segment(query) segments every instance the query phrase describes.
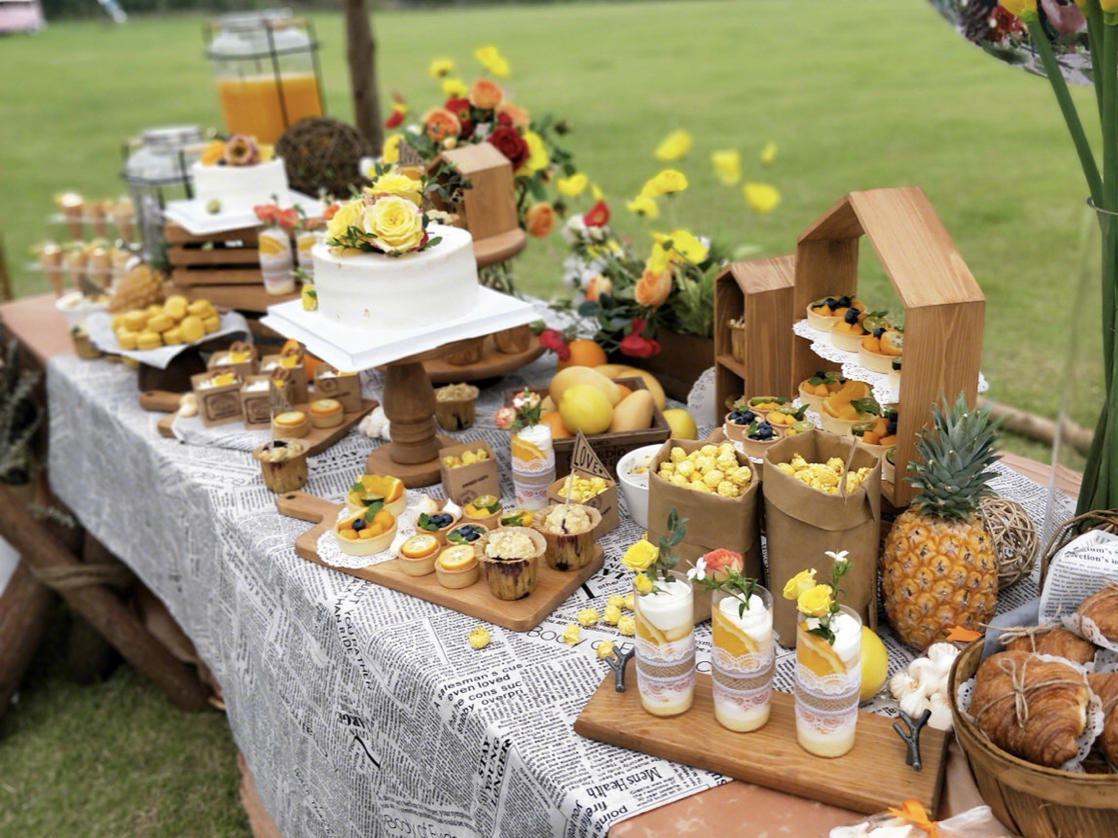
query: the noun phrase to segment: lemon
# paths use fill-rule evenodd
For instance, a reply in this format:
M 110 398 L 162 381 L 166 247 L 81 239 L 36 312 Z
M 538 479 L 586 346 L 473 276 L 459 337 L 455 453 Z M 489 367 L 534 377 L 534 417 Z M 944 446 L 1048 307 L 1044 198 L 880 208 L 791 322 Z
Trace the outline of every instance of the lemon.
M 572 431 L 580 430 L 586 434 L 597 434 L 607 431 L 612 420 L 613 408 L 610 401 L 602 391 L 590 384 L 576 384 L 566 389 L 559 400 L 559 413 L 564 425 Z
M 674 408 L 663 411 L 663 415 L 671 430 L 671 437 L 677 439 L 687 439 L 692 440 L 697 439 L 697 427 L 694 420 L 687 411 L 681 408 Z
M 865 702 L 877 694 L 884 684 L 887 676 L 888 662 L 887 651 L 882 641 L 877 634 L 864 625 L 862 631 L 861 656 L 861 677 L 860 702 Z

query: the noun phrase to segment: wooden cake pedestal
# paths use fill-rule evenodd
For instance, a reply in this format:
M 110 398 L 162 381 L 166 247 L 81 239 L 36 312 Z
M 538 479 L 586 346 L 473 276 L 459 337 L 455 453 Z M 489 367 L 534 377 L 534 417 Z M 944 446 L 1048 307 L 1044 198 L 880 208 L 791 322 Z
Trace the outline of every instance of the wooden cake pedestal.
M 455 444 L 457 440 L 437 434 L 435 416 L 436 401 L 433 388 L 423 365 L 424 361 L 462 350 L 472 344 L 476 338 L 456 341 L 386 364 L 383 404 L 385 413 L 390 422 L 391 441 L 375 449 L 367 459 L 366 474 L 389 474 L 397 477 L 409 488 L 425 487 L 441 480 L 438 452 L 441 448 Z

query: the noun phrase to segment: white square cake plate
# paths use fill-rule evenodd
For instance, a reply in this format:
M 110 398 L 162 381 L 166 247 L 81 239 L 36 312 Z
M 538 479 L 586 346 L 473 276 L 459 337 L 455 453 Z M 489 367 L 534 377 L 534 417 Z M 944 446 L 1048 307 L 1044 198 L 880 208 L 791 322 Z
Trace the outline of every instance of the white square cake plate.
M 243 212 L 225 211 L 210 213 L 206 211 L 205 205 L 200 199 L 183 199 L 168 202 L 164 210 L 164 218 L 179 225 L 192 235 L 205 235 L 239 229 L 260 226 L 261 222 L 252 211 Z M 324 205 L 320 200 L 291 189 L 279 202 L 282 207 L 297 206 L 301 207 L 308 217 L 315 217 L 321 214 Z
M 309 352 L 340 370 L 360 371 L 423 352 L 453 341 L 477 337 L 532 322 L 538 317 L 533 304 L 484 287 L 479 287 L 479 297 L 472 309 L 458 318 L 445 319 L 434 325 L 409 329 L 369 329 L 333 322 L 317 311 L 304 311 L 300 299 L 269 306 L 267 315 L 259 322 L 284 336 L 295 339 L 304 344 Z

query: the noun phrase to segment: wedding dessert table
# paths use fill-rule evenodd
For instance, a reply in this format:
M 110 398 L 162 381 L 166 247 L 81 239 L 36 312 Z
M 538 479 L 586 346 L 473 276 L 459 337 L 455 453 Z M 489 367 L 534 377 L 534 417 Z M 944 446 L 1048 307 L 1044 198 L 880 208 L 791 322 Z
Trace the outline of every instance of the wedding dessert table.
M 293 545 L 308 523 L 281 515 L 249 451 L 186 444 L 159 436 L 156 415 L 138 406 L 135 371 L 115 363 L 81 360 L 66 351 L 62 322 L 50 327 L 35 298 L 0 307 L 0 316 L 46 365 L 50 420 L 49 471 L 52 489 L 90 531 L 163 600 L 220 683 L 235 741 L 249 764 L 263 806 L 284 835 L 648 835 L 681 830 L 681 820 L 751 832 L 810 822 L 813 835 L 860 818 L 853 813 L 580 737 L 571 726 L 607 671 L 594 652 L 598 642 L 623 640 L 612 626 L 583 627 L 578 643 L 566 646 L 560 634 L 582 608 L 604 609 L 608 595 L 628 593 L 632 582 L 618 559 L 642 531 L 624 512 L 619 527 L 601 539 L 606 565 L 537 627 L 522 634 L 490 626 L 490 646 L 474 651 L 466 638 L 479 620 L 303 560 Z M 485 440 L 499 457 L 503 498 L 512 498 L 507 432 L 496 429 L 492 418 L 506 390 L 547 381 L 553 362 L 544 357 L 482 391 L 475 427 L 455 435 L 462 440 Z M 339 502 L 376 443 L 355 429 L 309 463 L 308 493 Z M 1049 490 L 1002 463 L 994 488 L 1023 504 L 1040 526 Z M 952 751 L 941 816 L 979 803 L 961 754 Z M 1004 593 L 998 606 L 1003 611 L 1036 596 L 1035 574 Z M 791 690 L 790 651 L 778 661 L 776 687 Z M 696 630 L 700 671 L 709 660 L 710 630 Z M 912 656 L 888 638 L 892 673 Z M 380 396 L 381 376 L 363 374 L 364 396 Z M 1060 521 L 1072 507 L 1063 495 Z M 439 485 L 423 491 L 442 498 Z

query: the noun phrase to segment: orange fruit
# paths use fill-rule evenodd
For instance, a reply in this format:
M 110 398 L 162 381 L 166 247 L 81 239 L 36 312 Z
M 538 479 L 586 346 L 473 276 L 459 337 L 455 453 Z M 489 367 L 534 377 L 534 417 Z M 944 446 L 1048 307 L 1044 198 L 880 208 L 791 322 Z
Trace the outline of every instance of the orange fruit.
M 636 613 L 636 633 L 638 637 L 657 645 L 666 645 L 669 641 L 666 635 L 659 629 L 643 617 L 638 610 Z
M 633 392 L 631 388 L 619 382 L 615 381 L 615 383 L 621 395 L 619 401 L 619 402 L 625 399 L 629 395 Z
M 607 363 L 606 353 L 595 341 L 587 339 L 577 339 L 569 342 L 570 357 L 565 361 L 560 359 L 557 364 L 557 369 L 561 370 L 571 366 L 580 366 L 595 367 Z
M 390 503 L 400 498 L 405 491 L 403 482 L 394 476 L 386 475 L 361 475 L 358 479 L 368 494 L 382 497 L 386 503 Z
M 266 255 L 278 255 L 283 253 L 290 248 L 285 246 L 283 242 L 271 236 L 260 235 L 258 239 L 258 249 L 261 254 Z
M 719 609 L 713 609 L 712 614 L 712 637 L 714 645 L 724 650 L 734 657 L 738 657 L 747 654 L 754 654 L 758 652 L 759 648 L 753 639 L 736 625 Z
M 573 436 L 572 432 L 563 424 L 560 414 L 556 411 L 541 414 L 540 422 L 550 427 L 553 439 L 558 439 L 569 438 Z
M 374 527 L 379 527 L 379 532 L 383 533 L 390 529 L 395 523 L 395 516 L 387 509 L 383 507 L 374 514 L 372 523 Z
M 844 663 L 837 655 L 831 645 L 823 638 L 807 632 L 801 623 L 801 629 L 797 634 L 796 659 L 814 673 L 821 677 L 833 674 L 844 674 L 846 670 Z
M 513 436 L 510 443 L 510 450 L 513 458 L 519 459 L 525 461 L 529 461 L 546 458 L 544 454 L 537 446 L 530 442 L 524 440 L 518 436 Z

